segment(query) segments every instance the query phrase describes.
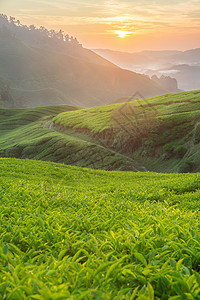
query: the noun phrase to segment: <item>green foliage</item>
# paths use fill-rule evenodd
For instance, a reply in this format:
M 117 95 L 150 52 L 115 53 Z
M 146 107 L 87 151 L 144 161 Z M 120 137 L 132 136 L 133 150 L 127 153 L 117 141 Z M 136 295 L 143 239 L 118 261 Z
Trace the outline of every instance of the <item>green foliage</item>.
M 174 148 L 173 144 L 167 144 L 163 147 L 164 153 L 163 159 L 164 157 L 164 159 L 168 159 L 172 157 L 174 153 Z
M 179 173 L 187 173 L 192 172 L 194 167 L 192 162 L 188 159 L 184 159 L 186 160 L 181 161 L 179 168 Z
M 163 148 L 164 153 L 163 158 L 165 159 L 169 159 L 173 157 L 175 157 L 179 159 L 183 158 L 187 151 L 187 150 L 184 145 L 175 145 L 172 143 L 168 144 L 166 144 Z
M 55 129 L 54 128 L 53 117 L 63 111 L 68 111 L 72 113 L 80 108 L 73 106 L 45 106 L 43 107 L 20 109 L 0 109 L 0 156 L 3 157 L 29 158 L 34 159 L 51 161 L 84 167 L 89 167 L 97 169 L 116 170 L 143 170 L 135 162 L 127 157 L 113 151 L 106 147 L 99 145 L 91 140 L 85 139 L 76 136 L 76 134 L 62 133 Z
M 197 144 L 200 142 L 200 123 L 198 122 L 195 127 L 194 131 L 194 135 L 193 140 L 194 138 L 194 143 Z
M 175 147 L 173 151 L 174 153 L 177 158 L 183 158 L 187 151 L 188 150 L 184 147 L 186 146 L 180 145 L 179 145 Z
M 58 115 L 53 119 L 58 130 L 63 130 L 73 129 L 77 132 L 84 133 L 95 141 L 96 140 L 102 142 L 110 148 L 116 151 L 130 155 L 135 158 L 135 153 L 137 150 L 137 159 L 141 162 L 148 168 L 156 171 L 160 169 L 160 164 L 163 165 L 162 171 L 165 171 L 166 167 L 165 161 L 168 162 L 167 170 L 171 172 L 176 171 L 185 155 L 187 153 L 192 156 L 195 163 L 192 168 L 187 165 L 187 170 L 200 171 L 200 163 L 196 149 L 193 146 L 193 139 L 198 143 L 199 128 L 197 124 L 200 116 L 200 91 L 188 92 L 167 95 L 146 99 L 142 99 L 126 103 L 112 105 L 75 111 L 73 113 L 69 112 L 65 112 Z M 148 158 L 151 158 L 154 165 L 148 165 Z
M 2 299 L 139 299 L 198 299 L 200 295 L 199 256 L 200 239 L 199 216 L 200 179 L 199 174 L 167 174 L 99 171 L 90 169 L 85 169 L 38 161 L 10 159 L 0 159 L 0 197 L 1 201 L 0 210 L 0 293 Z

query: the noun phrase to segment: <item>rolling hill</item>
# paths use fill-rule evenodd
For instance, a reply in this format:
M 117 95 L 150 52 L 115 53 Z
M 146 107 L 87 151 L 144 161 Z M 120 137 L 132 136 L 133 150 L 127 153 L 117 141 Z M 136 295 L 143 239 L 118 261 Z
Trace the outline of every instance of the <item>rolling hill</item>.
M 112 170 L 119 169 L 117 170 L 129 169 L 134 171 L 139 170 L 143 170 L 142 166 L 138 165 L 133 159 L 116 152 L 98 143 L 87 136 L 84 138 L 72 132 L 68 132 L 64 134 L 60 132 L 52 126 L 52 121 L 54 117 L 62 112 L 79 110 L 81 108 L 79 107 L 63 105 L 57 106 L 46 106 L 33 108 L 17 109 L 0 108 L 0 157 L 10 157 L 25 158 L 51 161 L 84 167 L 88 167 L 100 169 Z
M 59 164 L 38 161 L 11 159 L 0 159 L 0 197 L 1 201 L 0 210 L 1 219 L 0 234 L 0 295 L 2 299 L 70 299 L 75 300 L 108 299 L 178 299 L 198 299 L 200 293 L 199 270 L 199 243 L 200 239 L 199 216 L 200 180 L 199 174 L 169 174 L 118 172 L 110 172 L 66 166 Z
M 200 153 L 200 130 L 200 91 L 194 91 L 175 94 L 171 94 L 152 98 L 132 101 L 132 97 L 120 99 L 123 103 L 85 109 L 72 106 L 55 106 L 19 109 L 11 109 L 5 108 L 0 110 L 0 157 L 13 157 L 46 160 L 98 169 L 113 170 L 149 171 L 166 172 L 195 172 L 200 171 L 200 163 L 199 159 Z
M 108 104 L 113 100 L 120 97 L 133 95 L 137 90 L 145 97 L 160 95 L 168 92 L 153 81 L 143 75 L 122 69 L 111 63 L 89 50 L 82 47 L 75 39 L 69 41 L 57 37 L 57 33 L 50 37 L 50 31 L 25 26 L 21 24 L 17 25 L 12 21 L 8 21 L 5 16 L 0 15 L 0 76 L 10 83 L 11 93 L 15 101 L 15 107 L 26 107 L 44 105 L 49 105 L 64 104 L 88 107 Z
M 60 114 L 53 119 L 56 128 L 64 132 L 69 129 L 75 132 L 84 133 L 106 146 L 116 151 L 127 155 L 139 162 L 149 170 L 167 172 L 192 172 L 200 170 L 200 163 L 199 158 L 200 154 L 199 139 L 200 98 L 200 91 L 193 91 L 167 95 L 146 99 L 141 99 L 137 101 L 131 101 L 132 98 L 122 100 L 131 102 L 115 104 L 97 108 L 93 108 L 86 110 Z

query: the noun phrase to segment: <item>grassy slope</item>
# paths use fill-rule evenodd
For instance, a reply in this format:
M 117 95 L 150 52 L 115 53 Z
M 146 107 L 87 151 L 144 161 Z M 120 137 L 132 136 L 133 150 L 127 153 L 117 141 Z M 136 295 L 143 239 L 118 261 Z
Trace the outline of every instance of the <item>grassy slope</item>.
M 149 170 L 174 172 L 181 171 L 200 171 L 200 160 L 199 162 L 200 150 L 199 144 L 200 142 L 200 91 L 187 92 L 167 95 L 119 104 L 110 105 L 102 107 L 63 113 L 54 118 L 55 128 L 64 132 L 69 130 L 74 130 L 74 134 L 83 133 L 99 143 L 102 143 L 110 148 L 123 153 L 142 162 Z M 126 98 L 127 102 L 132 98 Z
M 44 108 L 17 110 L 0 110 L 0 156 L 39 159 L 87 167 L 110 170 L 122 170 L 145 171 L 144 165 L 149 170 L 163 172 L 193 172 L 200 171 L 200 146 L 200 91 L 194 91 L 168 95 L 124 103 L 86 109 L 76 109 L 76 107 L 58 106 Z
M 0 298 L 5 299 L 137 299 L 143 300 L 154 299 L 199 299 L 200 291 L 199 262 L 200 235 L 199 220 L 200 179 L 199 174 L 166 174 L 98 171 L 44 162 L 39 162 L 28 160 L 0 159 L 0 180 L 1 184 L 0 193 L 1 204 L 0 209 L 1 220 L 0 233 Z
M 99 146 L 95 143 L 86 139 L 86 140 L 81 139 L 77 136 L 72 134 L 62 134 L 52 129 L 52 120 L 54 116 L 64 111 L 75 111 L 79 107 L 63 105 L 64 106 L 49 106 L 21 109 L 8 109 L 4 108 L 0 109 L 0 157 L 6 157 L 29 158 L 34 159 L 52 161 L 62 163 L 76 165 L 83 167 L 88 167 L 112 170 L 118 169 L 119 170 L 124 169 L 135 170 L 136 166 L 138 170 L 142 170 L 135 163 L 128 158 L 118 154 L 105 147 Z

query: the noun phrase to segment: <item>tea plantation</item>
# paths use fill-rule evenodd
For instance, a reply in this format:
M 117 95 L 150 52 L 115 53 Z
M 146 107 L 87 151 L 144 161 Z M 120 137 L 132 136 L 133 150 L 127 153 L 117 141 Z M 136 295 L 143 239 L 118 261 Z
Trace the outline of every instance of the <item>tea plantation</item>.
M 199 222 L 200 174 L 169 174 L 122 172 L 113 172 L 81 168 L 48 162 L 25 160 L 20 160 L 12 158 L 0 158 L 0 299 L 101 299 L 169 299 L 173 300 L 190 299 L 200 299 L 200 227 Z
M 54 106 L 43 106 L 31 108 L 18 109 L 0 108 L 0 157 L 7 157 L 24 158 L 57 162 L 84 167 L 88 167 L 97 169 L 118 170 L 128 169 L 134 171 L 143 169 L 130 158 L 115 152 L 105 146 L 99 145 L 99 141 L 93 141 L 87 137 L 78 136 L 75 132 L 60 133 L 59 130 L 55 129 L 52 121 L 54 117 L 62 112 L 68 112 L 81 109 L 80 107 L 67 105 L 56 105 Z
M 171 94 L 145 99 L 134 100 L 130 97 L 124 98 L 125 103 L 114 104 L 105 106 L 60 113 L 54 117 L 55 129 L 67 134 L 72 128 L 74 134 L 80 133 L 84 133 L 95 141 L 102 142 L 104 146 L 131 157 L 150 171 L 175 173 L 190 172 L 200 172 L 200 91 L 194 91 Z
M 44 106 L 31 108 L 17 109 L 0 108 L 0 157 L 10 157 L 49 161 L 96 169 L 124 171 L 147 171 L 175 173 L 192 172 L 200 172 L 200 90 L 166 95 L 146 99 L 135 100 L 131 98 L 123 99 L 129 102 L 85 109 L 76 106 L 64 105 Z

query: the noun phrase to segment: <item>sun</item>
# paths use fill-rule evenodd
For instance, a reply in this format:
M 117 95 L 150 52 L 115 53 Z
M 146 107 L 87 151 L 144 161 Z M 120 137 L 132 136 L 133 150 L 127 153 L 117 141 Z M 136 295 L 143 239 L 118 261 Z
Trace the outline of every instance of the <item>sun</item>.
M 116 33 L 115 34 L 119 36 L 117 37 L 124 38 L 128 35 L 131 33 L 130 32 L 122 30 L 118 30 L 114 32 Z

